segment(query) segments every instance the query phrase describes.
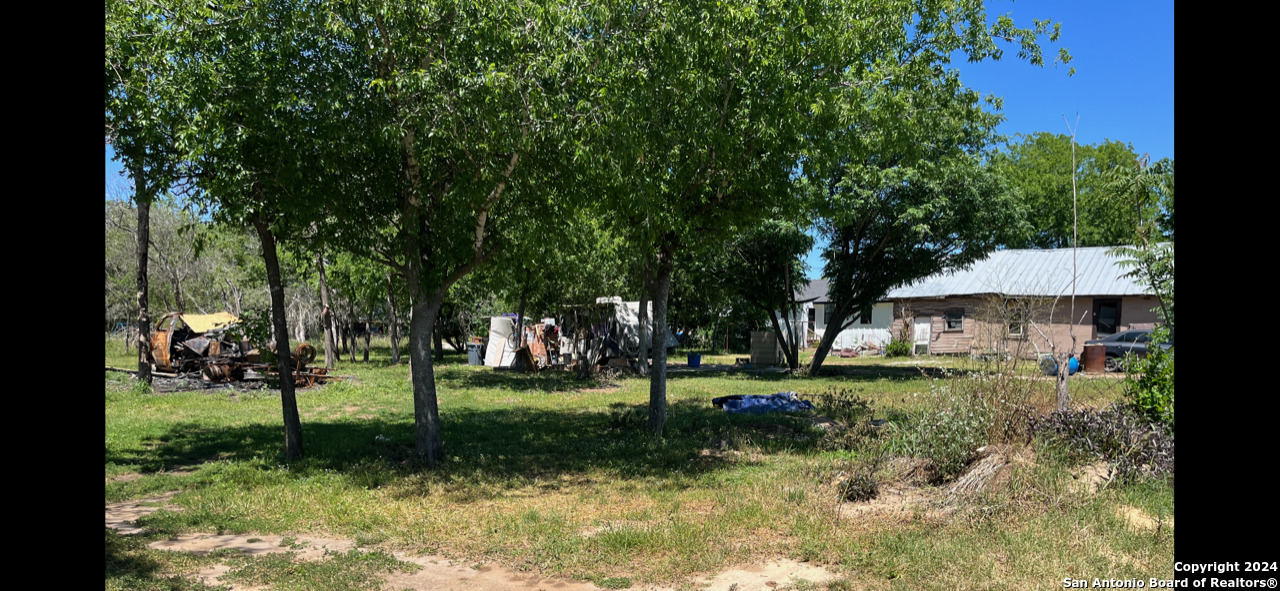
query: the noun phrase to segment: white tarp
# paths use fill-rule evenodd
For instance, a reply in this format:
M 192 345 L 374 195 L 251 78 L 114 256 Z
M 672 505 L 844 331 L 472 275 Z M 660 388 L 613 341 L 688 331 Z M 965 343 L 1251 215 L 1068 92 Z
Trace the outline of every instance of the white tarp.
M 638 356 L 639 346 L 639 320 L 640 302 L 623 302 L 619 296 L 610 298 L 598 298 L 596 303 L 614 303 L 615 319 L 618 325 L 619 346 L 627 356 Z M 666 330 L 666 341 L 665 346 L 669 348 L 678 346 L 679 342 L 668 326 Z M 653 304 L 651 300 L 648 304 L 648 318 L 651 331 L 653 324 Z M 657 341 L 651 337 L 651 343 Z M 655 345 L 651 344 L 651 348 Z
M 496 316 L 491 318 L 489 334 L 484 363 L 485 366 L 496 367 L 511 367 L 515 359 L 517 336 L 515 329 L 515 318 Z

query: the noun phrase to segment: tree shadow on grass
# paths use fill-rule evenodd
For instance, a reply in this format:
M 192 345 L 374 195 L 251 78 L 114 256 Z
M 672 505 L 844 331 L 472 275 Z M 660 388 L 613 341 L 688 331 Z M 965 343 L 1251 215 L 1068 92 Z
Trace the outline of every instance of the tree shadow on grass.
M 885 380 L 904 381 L 925 378 L 939 378 L 945 376 L 946 368 L 930 366 L 893 366 L 885 364 L 867 364 L 855 366 L 842 366 L 838 365 L 822 367 L 817 375 L 813 376 L 783 372 L 764 372 L 741 369 L 668 372 L 668 380 L 681 380 L 713 377 L 744 376 L 763 381 L 802 380 L 812 378 L 837 378 L 853 381 L 868 381 Z
M 561 370 L 544 370 L 532 373 L 523 373 L 512 370 L 497 370 L 493 368 L 481 366 L 472 366 L 468 368 L 436 368 L 437 387 L 442 385 L 453 388 L 507 390 L 523 392 L 565 392 L 597 387 L 601 384 L 596 381 L 581 379 L 573 372 Z
M 288 477 L 300 479 L 337 472 L 352 485 L 370 489 L 393 484 L 401 495 L 424 495 L 443 490 L 459 501 L 501 495 L 503 490 L 534 485 L 547 489 L 590 478 L 652 480 L 663 486 L 686 486 L 702 475 L 752 461 L 747 454 L 727 455 L 723 451 L 743 447 L 759 453 L 802 452 L 814 448 L 821 436 L 801 417 L 782 414 L 759 415 L 728 415 L 703 401 L 683 400 L 670 405 L 665 437 L 657 441 L 646 432 L 647 406 L 617 403 L 604 412 L 514 408 L 492 409 L 442 409 L 441 420 L 446 459 L 437 466 L 427 466 L 415 458 L 413 420 L 355 419 L 303 423 L 304 459 L 285 463 L 282 456 L 283 426 L 266 424 L 211 428 L 194 423 L 176 424 L 160 437 L 144 442 L 140 448 L 107 452 L 106 461 L 146 473 L 221 460 L 242 466 L 217 473 L 219 480 L 243 478 L 250 487 L 260 479 L 252 473 L 287 465 Z M 199 477 L 193 483 L 213 482 Z
M 506 390 L 524 392 L 559 392 L 574 391 L 598 387 L 600 382 L 582 379 L 572 372 L 560 370 L 545 370 L 534 373 L 523 373 L 507 370 L 496 370 L 486 367 L 466 369 L 465 368 L 437 368 L 437 384 L 455 388 Z M 817 378 L 834 378 L 855 382 L 886 380 L 900 381 L 943 377 L 945 368 L 924 366 L 893 366 L 876 364 L 855 366 L 829 366 L 823 368 Z M 778 372 L 765 372 L 737 369 L 709 369 L 696 371 L 674 371 L 667 374 L 668 381 L 695 380 L 705 378 L 738 377 L 767 382 L 809 379 L 811 376 Z M 625 379 L 637 379 L 636 375 L 628 375 Z
M 162 565 L 148 555 L 146 549 L 147 539 L 143 537 L 125 536 L 108 527 L 105 531 L 105 579 L 109 588 L 154 589 L 174 589 L 195 588 L 195 584 L 188 586 L 188 582 L 176 577 L 164 575 Z

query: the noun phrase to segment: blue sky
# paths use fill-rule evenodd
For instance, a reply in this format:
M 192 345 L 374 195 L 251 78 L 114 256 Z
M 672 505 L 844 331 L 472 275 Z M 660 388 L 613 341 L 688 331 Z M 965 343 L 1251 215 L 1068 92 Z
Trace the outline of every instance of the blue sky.
M 988 4 L 989 18 L 1009 13 L 1018 25 L 1030 25 L 1032 19 L 1048 19 L 1062 23 L 1062 35 L 1055 45 L 1041 40 L 1049 63 L 1060 46 L 1068 48 L 1074 59 L 1069 66 L 1034 67 L 1018 59 L 1011 47 L 1002 61 L 971 64 L 962 61 L 954 65 L 966 86 L 1004 98 L 1005 121 L 998 130 L 1007 135 L 1038 132 L 1069 133 L 1067 125 L 1076 126 L 1078 142 L 1092 145 L 1109 139 L 1130 143 L 1138 154 L 1148 153 L 1155 159 L 1174 156 L 1174 27 L 1173 2 L 1139 1 L 1109 2 L 1090 0 L 1063 1 L 1025 0 L 1019 2 L 997 1 Z M 108 189 L 127 185 L 108 145 L 106 149 L 106 182 Z M 808 257 L 810 278 L 821 275 L 821 263 L 816 250 Z M 1075 76 L 1068 77 L 1068 68 L 1075 67 Z

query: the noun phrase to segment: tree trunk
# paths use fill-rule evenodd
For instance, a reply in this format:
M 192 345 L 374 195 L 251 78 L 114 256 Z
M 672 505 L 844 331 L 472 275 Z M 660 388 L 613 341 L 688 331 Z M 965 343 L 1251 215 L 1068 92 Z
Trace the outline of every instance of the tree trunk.
M 437 322 L 433 322 L 433 334 L 432 334 L 434 346 L 434 360 L 437 362 L 444 363 L 444 356 L 442 330 L 438 326 L 434 326 Z
M 364 323 L 364 339 L 363 362 L 368 364 L 369 360 L 369 354 L 371 334 L 371 324 L 368 312 L 366 312 L 366 319 Z
M 175 301 L 175 311 L 182 313 L 185 313 L 185 303 L 182 298 L 182 293 L 180 283 L 175 275 L 172 279 L 172 284 Z
M 649 375 L 649 351 L 651 331 L 649 329 L 649 320 L 650 284 L 651 280 L 648 256 L 646 256 L 643 265 L 643 274 L 639 307 L 639 337 L 638 368 L 641 376 Z
M 148 306 L 148 261 L 150 196 L 146 194 L 145 182 L 140 167 L 134 173 L 134 178 L 137 212 L 136 273 L 136 296 L 137 314 L 136 321 L 138 337 L 138 379 L 147 384 L 152 384 L 150 352 L 150 326 Z
M 389 314 L 389 333 L 391 344 L 392 365 L 398 365 L 400 361 L 399 336 L 397 313 L 395 303 L 394 292 L 391 273 L 386 274 L 387 286 L 387 299 Z
M 1055 359 L 1058 369 L 1056 379 L 1056 387 L 1057 397 L 1056 410 L 1060 411 L 1064 411 L 1068 410 L 1070 405 L 1069 382 L 1069 365 L 1070 353 L 1058 354 Z
M 791 331 L 784 332 L 782 323 L 779 320 L 779 316 L 776 310 L 769 309 L 769 312 L 773 325 L 776 338 L 781 345 L 788 367 L 793 370 L 798 367 L 789 339 L 787 336 Z
M 235 315 L 238 317 L 242 315 L 243 309 L 243 294 L 240 288 L 228 281 L 228 284 L 231 288 L 233 292 Z
M 340 315 L 334 314 L 334 332 L 336 344 L 336 353 L 339 360 L 347 352 L 346 341 L 346 327 Z
M 299 414 L 297 408 L 292 368 L 291 351 L 285 313 L 285 298 L 277 254 L 277 247 L 274 235 L 265 222 L 260 219 L 254 219 L 253 224 L 259 236 L 263 251 L 271 300 L 272 322 L 276 344 L 285 434 L 285 450 L 287 459 L 296 459 L 302 457 L 302 437 Z
M 353 308 L 349 307 L 347 314 L 347 320 L 344 335 L 348 341 L 349 358 L 352 363 L 356 363 L 356 356 L 357 338 L 355 333 L 356 323 L 356 319 L 354 313 Z
M 667 352 L 664 341 L 660 346 L 655 343 L 653 367 L 650 379 L 650 398 L 648 424 L 648 429 L 654 436 L 661 436 L 665 427 L 666 415 L 666 372 Z M 667 247 L 657 255 L 657 274 L 653 287 L 654 309 L 654 333 L 665 336 L 667 329 L 667 306 L 674 266 L 673 255 L 673 248 Z
M 786 321 L 789 338 L 788 342 L 790 349 L 789 369 L 794 373 L 799 367 L 799 335 L 797 334 L 796 323 L 797 308 L 795 300 L 795 291 L 792 279 L 790 265 L 786 269 L 786 288 L 788 291 L 788 299 L 789 307 L 784 319 Z
M 316 256 L 319 278 L 319 289 L 322 308 L 321 318 L 324 331 L 324 366 L 331 368 L 336 367 L 336 358 L 335 351 L 336 347 L 334 335 L 332 329 L 332 313 L 328 291 L 322 251 L 318 251 Z
M 524 314 L 527 300 L 528 284 L 528 278 L 526 273 L 526 279 L 522 286 L 517 317 L 516 327 L 517 333 L 517 350 L 525 345 L 525 339 L 523 325 Z
M 834 311 L 821 340 L 818 346 L 815 350 L 813 359 L 808 367 L 808 373 L 811 375 L 817 375 L 836 338 L 837 338 L 843 327 L 844 321 L 848 314 L 847 309 L 842 306 L 838 306 Z
M 415 449 L 419 457 L 432 464 L 438 463 L 444 459 L 443 445 L 440 427 L 433 363 L 431 357 L 431 339 L 441 302 L 424 302 L 422 298 L 417 298 L 412 307 L 409 342 L 410 368 L 414 394 L 415 424 Z

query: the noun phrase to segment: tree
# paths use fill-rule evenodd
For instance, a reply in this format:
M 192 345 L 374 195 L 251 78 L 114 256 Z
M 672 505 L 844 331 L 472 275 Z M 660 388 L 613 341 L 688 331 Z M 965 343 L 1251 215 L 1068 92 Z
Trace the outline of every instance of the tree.
M 1130 244 L 1118 246 L 1109 252 L 1125 257 L 1120 264 L 1131 269 L 1127 275 L 1148 286 L 1159 301 L 1159 312 L 1162 319 L 1171 329 L 1174 324 L 1174 252 L 1173 245 L 1174 231 L 1173 222 L 1174 200 L 1174 162 L 1171 158 L 1149 163 L 1149 158 L 1135 160 L 1133 166 L 1115 170 L 1108 178 L 1110 188 L 1125 199 L 1134 203 L 1144 211 L 1152 212 L 1147 217 L 1138 219 L 1135 228 L 1136 239 Z
M 173 126 L 175 120 L 160 105 L 160 96 L 167 91 L 172 80 L 171 62 L 154 57 L 172 50 L 172 46 L 165 45 L 163 31 L 168 25 L 168 16 L 163 9 L 150 5 L 137 6 L 116 0 L 106 3 L 105 66 L 105 137 L 131 178 L 134 189 L 132 199 L 136 205 L 135 244 L 136 325 L 138 334 L 138 379 L 151 384 L 148 262 L 150 208 L 157 194 L 169 188 L 177 179 Z
M 792 319 L 795 314 L 795 293 L 806 285 L 803 256 L 812 248 L 814 239 L 794 224 L 781 221 L 771 220 L 741 235 L 729 245 L 729 262 L 722 280 L 739 298 L 770 317 L 778 341 L 782 346 L 789 367 L 794 371 L 799 367 L 799 342 L 804 335 L 798 335 Z M 785 311 L 780 322 L 778 311 Z
M 971 61 L 1002 57 L 998 41 L 1016 41 L 1019 56 L 1034 65 L 1044 65 L 1038 39 L 1046 33 L 1055 42 L 1059 28 L 1039 19 L 1031 28 L 1017 28 L 1008 17 L 999 17 L 989 27 L 980 1 L 898 7 L 891 25 L 881 25 L 871 36 L 870 51 L 843 75 L 841 89 L 815 112 L 811 147 L 803 162 L 803 182 L 819 221 L 817 226 L 830 244 L 824 253 L 824 277 L 829 279 L 833 313 L 808 370 L 818 372 L 838 333 L 895 287 L 941 271 L 966 265 L 988 254 L 1019 221 L 1000 175 L 985 163 L 1000 116 L 985 108 L 1000 101 L 965 87 L 956 72 L 947 68 L 952 55 L 964 55 Z M 1071 57 L 1061 49 L 1057 60 L 1067 62 Z
M 860 28 L 851 13 L 814 6 L 726 2 L 711 4 L 672 4 L 637 7 L 626 2 L 613 5 L 601 28 L 600 82 L 594 101 L 602 106 L 606 135 L 600 138 L 605 158 L 598 165 L 613 176 L 602 190 L 607 217 L 640 260 L 652 256 L 653 335 L 662 335 L 667 330 L 669 297 L 676 260 L 722 244 L 740 228 L 750 227 L 769 212 L 785 208 L 790 173 L 798 157 L 808 110 L 822 87 L 833 85 L 838 71 L 846 65 L 836 50 L 844 30 Z M 655 346 L 650 388 L 648 431 L 661 436 L 666 422 L 666 350 Z
M 723 244 L 727 236 L 754 225 L 772 211 L 794 209 L 791 181 L 797 165 L 830 128 L 850 129 L 863 111 L 878 110 L 883 124 L 931 127 L 947 113 L 934 114 L 932 96 L 959 93 L 959 86 L 941 73 L 949 54 L 963 50 L 971 60 L 999 56 L 998 39 L 1020 42 L 1020 56 L 1037 63 L 1042 61 L 1035 36 L 1048 31 L 1049 23 L 1039 20 L 1033 29 L 1019 29 L 1003 16 L 989 29 L 981 2 L 853 2 L 763 4 L 731 2 L 645 6 L 623 3 L 613 8 L 597 36 L 603 48 L 600 90 L 592 100 L 604 108 L 604 165 L 616 180 L 606 191 L 608 216 L 636 251 L 654 255 L 654 332 L 664 331 L 675 258 L 700 252 L 705 244 Z M 650 385 L 649 431 L 661 435 L 665 422 L 665 354 L 658 350 Z M 857 130 L 871 137 L 894 134 L 888 127 Z M 819 117 L 839 104 L 846 111 L 833 118 Z
M 819 226 L 830 244 L 823 254 L 833 312 L 808 369 L 812 373 L 818 372 L 838 334 L 895 287 L 946 270 L 965 266 L 987 255 L 995 247 L 1000 230 L 1012 217 L 1013 206 L 997 175 L 970 157 L 962 156 L 955 159 L 918 163 L 913 168 L 897 167 L 885 169 L 846 167 L 828 183 L 819 197 L 828 202 L 828 212 Z
M 336 179 L 348 178 L 326 164 L 344 144 L 316 139 L 340 136 L 345 98 L 354 89 L 335 42 L 319 33 L 325 15 L 307 2 L 223 6 L 195 2 L 171 4 L 159 9 L 149 4 L 119 4 L 126 21 L 148 27 L 145 31 L 124 31 L 148 65 L 166 70 L 162 93 L 148 97 L 148 107 L 174 123 L 182 175 L 194 181 L 197 190 L 193 195 L 215 220 L 240 227 L 251 226 L 259 237 L 271 300 L 271 318 L 279 364 L 286 458 L 298 458 L 302 452 L 301 428 L 295 398 L 285 306 L 285 293 L 277 243 L 280 237 L 299 236 L 318 216 L 323 188 L 337 186 Z
M 394 166 L 376 168 L 379 184 L 394 189 L 330 203 L 345 210 L 337 220 L 385 220 L 392 231 L 388 241 L 403 253 L 403 264 L 386 255 L 379 259 L 394 266 L 401 263 L 411 296 L 410 351 L 415 414 L 415 450 L 428 463 L 440 462 L 444 456 L 430 347 L 435 324 L 450 287 L 494 257 L 504 245 L 503 224 L 535 207 L 534 192 L 511 191 L 528 164 L 575 142 L 572 127 L 580 119 L 563 99 L 573 71 L 583 66 L 578 49 L 587 33 L 573 30 L 585 10 L 530 1 L 495 5 L 442 1 L 423 6 L 373 5 L 350 1 L 332 6 L 329 30 L 364 61 L 353 67 L 376 94 L 351 107 L 372 117 L 371 135 Z M 367 249 L 375 241 L 359 237 L 380 231 L 375 228 L 347 227 L 344 231 L 346 247 Z
M 1030 135 L 1020 135 L 992 158 L 994 164 L 1016 192 L 1026 223 L 1005 241 L 1005 246 L 1012 248 L 1063 248 L 1071 245 L 1073 217 L 1072 206 L 1072 143 L 1069 135 L 1038 132 Z M 1135 243 L 1138 220 L 1155 217 L 1159 203 L 1137 204 L 1112 182 L 1113 170 L 1133 170 L 1139 158 L 1130 145 L 1114 140 L 1108 140 L 1098 144 L 1076 146 L 1076 182 L 1078 197 L 1078 246 L 1115 246 Z

